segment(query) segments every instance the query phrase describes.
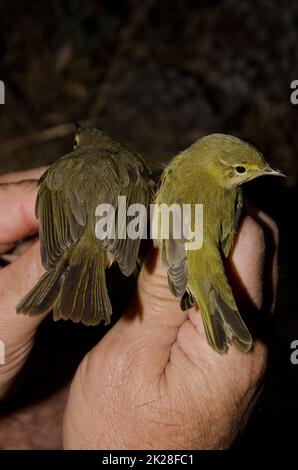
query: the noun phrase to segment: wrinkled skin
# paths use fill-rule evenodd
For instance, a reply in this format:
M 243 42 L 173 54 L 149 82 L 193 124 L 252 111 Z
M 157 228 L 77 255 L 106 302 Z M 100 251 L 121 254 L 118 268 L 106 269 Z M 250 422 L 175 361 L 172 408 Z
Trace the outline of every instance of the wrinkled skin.
M 181 312 L 178 301 L 169 292 L 166 274 L 156 251 L 151 250 L 142 268 L 134 300 L 126 313 L 82 361 L 71 384 L 45 401 L 15 412 L 0 421 L 0 448 L 26 448 L 37 449 L 54 448 L 81 449 L 174 449 L 223 448 L 229 447 L 247 420 L 259 391 L 266 368 L 267 347 L 260 339 L 255 338 L 252 352 L 244 353 L 231 346 L 228 353 L 222 356 L 214 352 L 207 344 L 200 315 L 196 307 L 188 312 Z M 38 240 L 24 245 L 8 257 L 9 265 L 0 270 L 0 338 L 6 344 L 6 365 L 0 365 L 0 397 L 8 393 L 11 382 L 23 365 L 33 344 L 36 330 L 42 317 L 31 318 L 15 314 L 15 307 L 20 298 L 30 289 L 43 272 L 40 260 Z M 266 214 L 260 213 L 256 216 L 247 215 L 241 224 L 235 246 L 229 260 L 235 290 L 239 290 L 239 282 L 256 307 L 262 306 L 266 238 L 269 233 L 274 243 L 270 255 L 272 262 L 266 264 L 273 271 L 267 274 L 272 280 L 272 290 L 276 290 L 278 232 L 275 224 Z M 38 177 L 44 169 L 38 169 L 0 177 L 0 203 L 0 252 L 4 258 L 12 243 L 35 232 L 38 224 L 33 213 L 37 187 L 33 179 Z M 12 181 L 29 180 L 16 184 Z

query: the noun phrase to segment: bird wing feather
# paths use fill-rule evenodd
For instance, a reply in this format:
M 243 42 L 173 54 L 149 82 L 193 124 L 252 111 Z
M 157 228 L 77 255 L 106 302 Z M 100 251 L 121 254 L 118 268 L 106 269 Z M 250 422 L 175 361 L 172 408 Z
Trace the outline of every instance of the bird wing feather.
M 95 207 L 102 203 L 109 203 L 113 205 L 119 225 L 125 223 L 125 213 L 118 208 L 118 195 L 127 196 L 127 206 L 136 203 L 143 204 L 148 208 L 151 196 L 146 179 L 143 174 L 144 167 L 141 161 L 132 158 L 125 149 L 123 155 L 115 155 L 111 152 L 106 151 L 101 154 L 99 148 L 96 155 L 91 158 L 80 149 L 63 157 L 50 167 L 41 178 L 39 184 L 39 191 L 36 204 L 36 214 L 40 221 L 41 256 L 44 267 L 48 269 L 54 266 L 64 253 L 75 245 L 88 229 L 92 229 L 95 237 Z M 116 237 L 112 240 L 96 241 L 102 246 L 115 258 L 124 274 L 129 275 L 135 269 L 140 240 L 120 239 L 116 228 Z M 145 223 L 143 216 L 141 223 Z
M 113 256 L 118 263 L 122 273 L 128 276 L 136 269 L 136 264 L 140 243 L 140 237 L 133 239 L 127 236 L 127 223 L 131 222 L 130 216 L 127 216 L 127 208 L 134 204 L 146 206 L 146 214 L 141 209 L 138 213 L 138 207 L 136 206 L 139 218 L 139 232 L 146 228 L 147 219 L 147 215 L 152 196 L 146 180 L 142 174 L 143 167 L 141 162 L 134 161 L 124 161 L 119 170 L 119 179 L 118 196 L 126 196 L 126 205 L 123 206 L 118 204 L 118 197 L 113 204 L 115 211 L 115 238 L 106 238 L 100 242 L 105 249 Z M 120 237 L 125 234 L 125 238 Z
M 181 225 L 181 238 L 174 238 L 174 224 L 169 222 L 169 234 L 163 233 L 163 229 L 168 225 L 163 219 L 164 214 L 161 205 L 159 204 L 164 203 L 169 207 L 173 204 L 180 206 L 181 213 L 182 215 L 182 205 L 179 201 L 179 198 L 174 198 L 173 193 L 170 189 L 170 185 L 168 184 L 168 180 L 164 178 L 162 187 L 156 198 L 157 209 L 154 215 L 153 225 L 157 228 L 157 238 L 154 242 L 155 246 L 159 247 L 161 258 L 167 269 L 169 285 L 172 294 L 177 297 L 182 297 L 186 291 L 188 276 L 188 270 L 187 253 L 185 249 L 185 244 L 187 240 L 184 236 L 187 230 L 189 221 L 186 221 L 182 216 L 182 221 L 186 226 Z

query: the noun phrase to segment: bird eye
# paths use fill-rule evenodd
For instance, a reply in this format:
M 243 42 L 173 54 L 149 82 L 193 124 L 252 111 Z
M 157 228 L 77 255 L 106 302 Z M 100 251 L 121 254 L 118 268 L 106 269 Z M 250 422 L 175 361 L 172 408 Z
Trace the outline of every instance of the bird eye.
M 237 166 L 236 165 L 235 170 L 238 174 L 242 174 L 246 172 L 246 168 L 242 166 Z

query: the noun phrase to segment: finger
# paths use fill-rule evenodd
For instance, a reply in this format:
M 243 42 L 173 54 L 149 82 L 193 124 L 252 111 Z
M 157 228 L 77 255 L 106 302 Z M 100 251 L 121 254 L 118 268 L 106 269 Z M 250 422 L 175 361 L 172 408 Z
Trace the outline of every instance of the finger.
M 38 224 L 35 214 L 35 206 L 37 191 L 37 183 L 32 181 L 24 181 L 17 183 L 13 183 L 0 185 L 0 208 L 1 212 L 0 223 L 0 245 L 5 244 L 10 244 L 14 242 L 30 235 L 37 230 Z
M 277 224 L 266 214 L 262 211 L 258 211 L 255 217 L 262 227 L 264 232 L 266 244 L 266 249 L 264 275 L 264 288 L 265 298 L 263 304 L 264 310 L 274 314 L 276 302 L 278 279 L 278 258 L 279 236 L 279 232 Z
M 229 276 L 230 281 L 234 288 L 234 292 L 257 308 L 261 308 L 263 300 L 263 281 L 265 254 L 265 241 L 264 232 L 260 224 L 251 216 L 248 215 L 242 219 L 235 241 L 234 246 L 228 258 L 226 265 L 226 270 Z
M 252 213 L 244 219 L 243 226 L 243 230 L 239 232 L 235 245 L 227 264 L 227 269 L 237 297 L 244 302 L 264 311 L 273 313 L 275 305 L 278 281 L 278 253 L 279 237 L 278 228 L 275 222 L 265 213 L 250 206 L 249 212 Z
M 6 393 L 10 386 L 11 382 L 23 365 L 31 349 L 36 329 L 45 316 L 38 316 L 32 317 L 25 315 L 16 315 L 16 306 L 21 299 L 33 286 L 44 272 L 41 263 L 39 251 L 39 242 L 35 242 L 23 255 L 14 262 L 0 271 L 0 325 L 1 339 L 5 346 L 5 364 L 1 366 L 0 383 L 0 398 Z
M 35 168 L 30 170 L 20 171 L 4 174 L 0 175 L 0 184 L 5 183 L 18 182 L 23 180 L 27 180 L 31 179 L 38 180 L 41 176 L 46 170 L 47 169 L 46 165 L 41 167 Z
M 146 258 L 141 270 L 138 282 L 137 290 L 136 307 L 142 306 L 143 313 L 138 316 L 138 321 L 146 320 L 149 312 L 148 320 L 153 319 L 160 322 L 165 325 L 176 327 L 187 317 L 187 313 L 183 312 L 180 307 L 180 300 L 171 294 L 169 287 L 166 267 L 164 265 L 157 249 L 152 249 Z
M 152 249 L 147 256 L 142 268 L 138 281 L 136 294 L 133 302 L 130 308 L 124 316 L 120 319 L 118 327 L 125 330 L 129 322 L 131 330 L 130 335 L 136 335 L 142 338 L 144 334 L 157 347 L 153 347 L 158 355 L 161 349 L 166 345 L 165 354 L 168 354 L 167 348 L 175 339 L 177 334 L 177 330 L 185 321 L 188 317 L 189 311 L 182 311 L 180 307 L 180 299 L 176 298 L 170 291 L 168 283 L 167 271 L 161 260 L 158 250 Z

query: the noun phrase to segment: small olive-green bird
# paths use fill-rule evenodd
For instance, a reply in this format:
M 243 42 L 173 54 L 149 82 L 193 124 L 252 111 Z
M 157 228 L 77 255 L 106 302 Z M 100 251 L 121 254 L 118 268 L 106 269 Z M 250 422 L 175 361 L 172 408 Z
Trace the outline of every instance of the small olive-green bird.
M 208 341 L 212 348 L 219 353 L 225 353 L 232 340 L 242 351 L 249 351 L 252 346 L 252 338 L 240 315 L 230 286 L 226 277 L 223 262 L 231 250 L 242 209 L 243 201 L 241 185 L 262 175 L 283 175 L 280 171 L 270 167 L 261 154 L 251 145 L 235 137 L 221 134 L 214 134 L 202 138 L 173 159 L 162 174 L 161 183 L 155 201 L 157 205 L 190 204 L 192 217 L 194 205 L 198 203 L 203 205 L 203 243 L 201 249 L 189 250 L 185 244 L 189 240 L 184 235 L 189 232 L 189 227 L 183 230 L 184 237 L 176 239 L 173 235 L 173 223 L 170 227 L 168 240 L 162 234 L 163 214 L 159 209 L 153 223 L 159 228 L 159 234 L 155 243 L 160 249 L 161 257 L 167 268 L 170 288 L 174 295 L 181 298 L 181 308 L 186 311 L 195 304 L 199 305 Z M 181 223 L 190 223 L 188 218 Z
M 153 186 L 150 170 L 139 156 L 101 131 L 94 128 L 78 128 L 73 151 L 56 161 L 40 178 L 38 195 L 36 203 L 36 215 L 40 222 L 39 229 L 42 263 L 46 272 L 32 289 L 17 306 L 17 312 L 32 315 L 43 314 L 53 310 L 54 320 L 63 319 L 95 326 L 102 319 L 109 323 L 112 310 L 106 284 L 105 271 L 115 260 L 126 277 L 135 271 L 140 242 L 140 238 L 133 239 L 117 237 L 127 227 L 121 227 L 126 221 L 123 208 L 118 203 L 118 196 L 126 196 L 126 208 L 132 204 L 142 204 L 148 209 L 153 196 Z M 96 235 L 96 208 L 100 203 L 109 204 L 115 209 L 115 238 L 109 236 L 100 241 Z M 145 222 L 140 217 L 140 224 Z

